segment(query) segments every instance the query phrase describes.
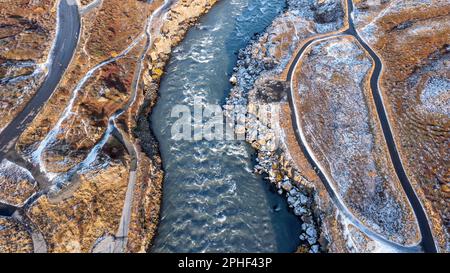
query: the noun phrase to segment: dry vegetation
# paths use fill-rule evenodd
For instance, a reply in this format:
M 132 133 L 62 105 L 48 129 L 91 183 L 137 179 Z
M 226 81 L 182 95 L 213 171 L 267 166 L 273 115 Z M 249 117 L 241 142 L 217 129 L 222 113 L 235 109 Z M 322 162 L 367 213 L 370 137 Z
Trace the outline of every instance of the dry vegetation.
M 0 13 L 0 88 L 1 92 L 0 101 L 0 131 L 19 113 L 34 94 L 39 86 L 42 82 L 46 73 L 45 63 L 50 50 L 55 33 L 56 19 L 56 0 L 31 1 L 25 0 L 5 0 L 1 2 Z
M 405 1 L 400 4 L 395 1 L 387 1 L 381 6 L 361 8 L 357 14 L 358 27 L 384 61 L 384 71 L 381 84 L 391 121 L 404 164 L 418 191 L 432 221 L 436 236 L 440 243 L 441 248 L 448 251 L 446 244 L 449 240 L 450 216 L 449 206 L 450 198 L 450 160 L 449 156 L 450 134 L 450 76 L 449 72 L 450 62 L 450 2 L 443 0 L 437 0 L 427 3 L 420 1 Z M 379 11 L 384 11 L 381 16 L 375 17 Z
M 333 180 L 339 193 L 350 210 L 369 227 L 394 241 L 405 244 L 413 244 L 420 240 L 414 216 L 391 163 L 383 137 L 368 83 L 372 65 L 370 57 L 357 44 L 353 38 L 341 37 L 316 43 L 306 52 L 296 76 L 299 107 L 302 126 L 308 141 L 322 165 Z
M 33 245 L 32 240 L 30 235 L 24 227 L 14 219 L 0 217 L 0 253 L 33 253 Z
M 42 158 L 46 170 L 55 173 L 60 178 L 80 163 L 104 135 L 110 118 L 117 110 L 122 109 L 132 100 L 133 87 L 139 60 L 145 45 L 145 26 L 147 19 L 164 1 L 160 0 L 150 3 L 134 0 L 103 0 L 103 4 L 83 13 L 80 40 L 73 59 L 55 92 L 32 123 L 21 136 L 16 146 L 20 154 L 31 161 L 32 152 L 55 126 L 73 97 L 74 103 L 67 118 L 63 120 L 56 136 L 44 150 Z M 91 165 L 67 176 L 67 181 L 54 182 L 51 192 L 38 198 L 27 212 L 28 216 L 44 237 L 49 252 L 88 252 L 114 236 L 118 230 L 130 173 L 130 156 L 124 144 L 111 135 Z M 215 0 L 182 1 L 172 6 L 164 19 L 156 18 L 151 28 L 154 43 L 143 63 L 143 74 L 137 86 L 136 100 L 117 121 L 118 127 L 138 150 L 137 180 L 134 189 L 128 243 L 125 251 L 135 252 L 146 251 L 154 235 L 158 221 L 162 179 L 161 162 L 156 150 L 149 157 L 140 150 L 140 142 L 133 133 L 138 114 L 146 115 L 155 101 L 158 83 L 172 47 L 180 42 L 188 28 L 197 18 L 214 4 Z M 81 85 L 83 77 L 99 63 L 116 58 L 98 69 Z M 5 192 L 18 191 L 9 183 Z M 118 56 L 135 42 L 126 55 Z M 81 4 L 87 4 L 92 1 L 85 1 Z

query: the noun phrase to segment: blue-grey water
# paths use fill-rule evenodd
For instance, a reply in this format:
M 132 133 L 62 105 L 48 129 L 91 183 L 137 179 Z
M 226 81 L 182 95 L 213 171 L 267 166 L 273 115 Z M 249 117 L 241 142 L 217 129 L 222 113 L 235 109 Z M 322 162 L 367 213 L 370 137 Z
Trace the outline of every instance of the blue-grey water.
M 300 222 L 288 209 L 286 203 L 261 176 L 252 173 L 255 153 L 245 142 L 231 141 L 176 141 L 171 138 L 171 126 L 177 119 L 170 117 L 173 106 L 180 104 L 192 106 L 195 98 L 201 98 L 204 103 L 223 104 L 231 87 L 228 81 L 232 70 L 237 60 L 236 53 L 239 49 L 245 47 L 255 33 L 262 32 L 285 7 L 285 0 L 220 0 L 207 15 L 201 18 L 197 27 L 191 29 L 184 40 L 174 51 L 161 83 L 160 97 L 151 117 L 152 128 L 159 142 L 165 173 L 161 219 L 152 252 L 290 252 L 295 250 L 299 242 Z

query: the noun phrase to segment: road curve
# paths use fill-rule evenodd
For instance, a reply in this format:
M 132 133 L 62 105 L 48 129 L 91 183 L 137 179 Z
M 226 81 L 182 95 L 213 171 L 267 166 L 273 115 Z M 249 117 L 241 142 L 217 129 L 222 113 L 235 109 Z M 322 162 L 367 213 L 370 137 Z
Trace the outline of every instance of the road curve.
M 34 119 L 43 105 L 47 102 L 53 93 L 60 81 L 73 56 L 79 39 L 79 35 L 81 26 L 78 5 L 74 4 L 72 0 L 61 0 L 58 9 L 58 25 L 56 39 L 49 59 L 50 61 L 48 73 L 44 81 L 35 94 L 27 104 L 23 110 L 0 134 L 0 163 L 9 149 L 13 147 L 17 139 Z
M 411 247 L 406 247 L 388 240 L 379 234 L 366 227 L 359 219 L 352 214 L 345 204 L 345 203 L 337 193 L 338 192 L 334 185 L 330 181 L 333 179 L 325 172 L 316 158 L 300 126 L 301 123 L 296 103 L 292 75 L 305 51 L 313 44 L 330 38 L 338 37 L 340 34 L 321 37 L 323 38 L 308 41 L 305 45 L 304 44 L 299 52 L 298 59 L 293 63 L 292 72 L 288 72 L 288 80 L 290 83 L 290 90 L 288 93 L 288 97 L 291 110 L 291 116 L 296 138 L 303 152 L 307 159 L 317 172 L 319 177 L 323 183 L 333 202 L 342 215 L 346 217 L 351 223 L 372 239 L 399 251 L 406 252 L 415 252 L 420 251 L 420 247 L 413 246 Z
M 48 72 L 44 81 L 35 94 L 13 121 L 0 133 L 0 162 L 4 159 L 7 153 L 14 148 L 15 142 L 28 126 L 34 119 L 43 105 L 47 102 L 55 90 L 73 57 L 79 39 L 79 35 L 81 26 L 78 5 L 71 0 L 60 0 L 57 15 L 57 34 L 49 58 L 49 63 Z M 47 246 L 44 238 L 22 211 L 24 209 L 4 204 L 0 204 L 0 216 L 12 217 L 24 224 L 32 237 L 34 252 L 39 253 L 47 252 Z
M 425 210 L 410 181 L 406 173 L 395 142 L 392 131 L 392 127 L 387 116 L 387 111 L 383 101 L 383 96 L 379 86 L 379 80 L 383 67 L 381 60 L 378 56 L 364 40 L 360 36 L 355 29 L 352 16 L 349 16 L 350 23 L 350 27 L 347 31 L 347 33 L 355 37 L 358 41 L 371 56 L 375 63 L 375 67 L 370 80 L 370 86 L 372 91 L 372 95 L 375 102 L 379 119 L 381 122 L 383 132 L 389 151 L 390 157 L 395 169 L 397 175 L 399 179 L 416 216 L 419 226 L 422 238 L 422 246 L 425 252 L 438 252 L 437 248 Z M 349 14 L 352 14 L 353 10 L 353 5 L 351 0 L 348 0 L 349 4 Z
M 353 36 L 370 55 L 373 59 L 375 66 L 370 79 L 370 84 L 377 111 L 382 127 L 383 132 L 389 152 L 392 161 L 397 175 L 416 216 L 419 225 L 421 236 L 421 240 L 420 244 L 423 251 L 428 252 L 438 252 L 425 211 L 410 182 L 405 172 L 395 144 L 392 132 L 383 102 L 382 95 L 379 89 L 379 79 L 382 69 L 382 63 L 379 57 L 375 53 L 359 35 L 355 29 L 352 16 L 353 8 L 353 4 L 351 0 L 347 0 L 347 8 L 348 28 L 339 34 L 333 34 L 310 40 L 304 44 L 295 57 L 289 69 L 287 79 L 290 83 L 290 90 L 288 94 L 289 103 L 292 111 L 292 121 L 294 128 L 296 139 L 310 163 L 315 169 L 319 170 L 318 174 L 329 194 L 333 202 L 342 213 L 359 228 L 370 237 L 401 251 L 412 252 L 421 251 L 420 246 L 403 246 L 395 243 L 388 240 L 364 226 L 349 210 L 336 192 L 332 183 L 330 183 L 331 178 L 323 170 L 314 155 L 301 129 L 295 98 L 293 82 L 293 75 L 306 49 L 316 42 L 345 34 Z

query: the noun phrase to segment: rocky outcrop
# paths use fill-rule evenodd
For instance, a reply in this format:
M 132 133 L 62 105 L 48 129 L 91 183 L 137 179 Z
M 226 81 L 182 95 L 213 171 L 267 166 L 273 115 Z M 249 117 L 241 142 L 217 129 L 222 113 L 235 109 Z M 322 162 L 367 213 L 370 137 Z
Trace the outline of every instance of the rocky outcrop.
M 315 22 L 315 27 L 317 32 L 322 33 L 326 32 L 335 31 L 342 27 L 344 23 L 344 18 L 345 14 L 344 7 L 344 2 L 337 0 L 287 0 L 289 6 L 295 15 L 300 15 L 304 19 L 311 22 Z
M 343 18 L 344 13 L 342 9 L 342 3 L 338 1 L 330 0 L 323 0 L 321 1 L 314 1 L 311 5 L 311 9 L 314 13 L 314 18 L 316 22 L 321 23 L 327 23 L 336 22 L 342 18 Z

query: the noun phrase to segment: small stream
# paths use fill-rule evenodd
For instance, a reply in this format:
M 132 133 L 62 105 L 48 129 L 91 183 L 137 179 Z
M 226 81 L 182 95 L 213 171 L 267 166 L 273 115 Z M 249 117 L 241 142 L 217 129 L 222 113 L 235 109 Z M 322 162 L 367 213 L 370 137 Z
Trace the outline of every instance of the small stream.
M 153 131 L 159 141 L 165 174 L 160 226 L 151 251 L 156 252 L 293 252 L 299 244 L 300 222 L 288 209 L 286 202 L 261 176 L 253 174 L 255 152 L 247 143 L 240 141 L 176 141 L 171 138 L 171 126 L 178 118 L 171 118 L 172 106 L 181 104 L 193 108 L 194 98 L 201 98 L 203 103 L 223 105 L 231 87 L 228 80 L 237 60 L 236 51 L 246 46 L 255 33 L 261 33 L 284 8 L 286 4 L 284 0 L 222 0 L 188 32 L 185 39 L 174 51 L 161 83 L 160 98 L 150 117 Z

